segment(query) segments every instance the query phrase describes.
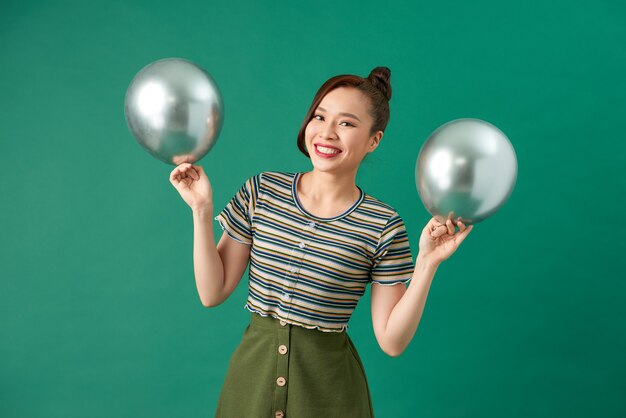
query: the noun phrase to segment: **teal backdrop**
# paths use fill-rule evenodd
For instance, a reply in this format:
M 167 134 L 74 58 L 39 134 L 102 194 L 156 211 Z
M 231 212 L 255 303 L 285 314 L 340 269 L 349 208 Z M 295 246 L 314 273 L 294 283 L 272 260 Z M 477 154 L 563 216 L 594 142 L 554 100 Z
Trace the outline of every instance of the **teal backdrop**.
M 234 294 L 220 307 L 203 308 L 195 288 L 192 258 L 193 228 L 191 211 L 168 181 L 172 167 L 146 154 L 128 130 L 124 115 L 124 95 L 133 76 L 146 64 L 165 57 L 182 57 L 198 63 L 213 75 L 224 97 L 225 122 L 216 146 L 201 162 L 213 184 L 216 211 L 221 209 L 249 176 L 265 170 L 307 171 L 311 164 L 296 148 L 296 134 L 315 92 L 326 78 L 346 72 L 364 76 L 381 64 L 392 70 L 391 119 L 380 148 L 363 163 L 357 181 L 366 192 L 394 206 L 407 223 L 414 258 L 422 229 L 430 217 L 416 192 L 414 170 L 419 149 L 430 133 L 443 123 L 465 116 L 488 120 L 506 133 L 518 154 L 519 173 L 514 193 L 498 213 L 476 226 L 460 249 L 437 270 L 418 331 L 406 351 L 395 359 L 384 354 L 376 342 L 371 324 L 369 287 L 350 321 L 349 331 L 363 359 L 377 417 L 480 418 L 503 417 L 626 417 L 626 290 L 624 228 L 626 137 L 626 7 L 622 1 L 475 2 L 373 1 L 302 2 L 298 1 L 3 1 L 0 7 L 0 161 L 2 166 L 0 205 L 0 417 L 212 417 L 230 356 L 239 342 L 250 315 L 243 307 L 247 290 L 247 272 Z

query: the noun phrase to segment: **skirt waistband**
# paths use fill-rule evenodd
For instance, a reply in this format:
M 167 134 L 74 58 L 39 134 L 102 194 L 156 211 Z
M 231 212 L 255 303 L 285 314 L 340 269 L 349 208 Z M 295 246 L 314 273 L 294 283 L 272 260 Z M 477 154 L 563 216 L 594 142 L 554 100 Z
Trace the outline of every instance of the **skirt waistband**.
M 283 329 L 287 329 L 292 332 L 303 333 L 313 333 L 317 336 L 340 337 L 345 337 L 346 331 L 344 330 L 340 332 L 324 331 L 314 328 L 307 328 L 303 326 L 292 324 L 286 321 L 280 320 L 270 315 L 265 316 L 251 311 L 251 316 L 250 325 L 254 327 L 259 327 L 261 328 L 278 330 Z

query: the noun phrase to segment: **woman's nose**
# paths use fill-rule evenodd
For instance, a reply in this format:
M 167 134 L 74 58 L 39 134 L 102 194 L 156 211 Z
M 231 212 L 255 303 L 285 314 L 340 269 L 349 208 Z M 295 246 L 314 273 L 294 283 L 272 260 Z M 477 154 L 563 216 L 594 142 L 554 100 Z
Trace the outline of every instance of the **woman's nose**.
M 318 136 L 323 139 L 336 139 L 336 134 L 332 124 L 325 124 L 320 130 Z

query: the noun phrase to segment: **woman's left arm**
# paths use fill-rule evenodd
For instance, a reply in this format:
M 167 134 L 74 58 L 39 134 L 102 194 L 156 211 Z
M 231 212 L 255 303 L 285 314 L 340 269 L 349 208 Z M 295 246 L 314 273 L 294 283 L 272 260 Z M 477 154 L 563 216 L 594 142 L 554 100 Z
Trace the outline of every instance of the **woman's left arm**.
M 408 288 L 402 285 L 387 286 L 374 283 L 371 288 L 371 301 L 372 319 L 375 335 L 382 350 L 387 354 L 393 357 L 399 356 L 406 348 L 414 336 L 420 321 L 431 284 L 439 264 L 451 255 L 472 230 L 473 226 L 467 228 L 460 220 L 454 221 L 447 219 L 445 225 L 441 224 L 434 216 L 423 230 L 420 239 L 420 248 L 412 278 Z M 454 233 L 455 225 L 459 225 L 459 232 Z

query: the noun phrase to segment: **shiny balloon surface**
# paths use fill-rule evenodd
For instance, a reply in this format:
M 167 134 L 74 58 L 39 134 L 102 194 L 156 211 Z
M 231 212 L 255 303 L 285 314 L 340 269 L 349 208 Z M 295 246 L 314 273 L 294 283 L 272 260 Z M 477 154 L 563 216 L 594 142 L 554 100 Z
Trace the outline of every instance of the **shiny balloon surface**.
M 156 158 L 169 164 L 178 165 L 185 162 L 194 163 L 207 154 L 214 145 L 220 132 L 223 120 L 223 104 L 221 95 L 213 79 L 206 71 L 190 61 L 178 58 L 166 58 L 149 64 L 138 72 L 127 89 L 125 100 L 125 115 L 129 129 L 143 147 Z
M 460 218 L 466 225 L 478 223 L 498 211 L 511 195 L 517 179 L 517 159 L 513 146 L 505 134 L 492 124 L 478 119 L 466 118 L 451 121 L 443 125 L 433 132 L 423 145 L 419 153 L 416 165 L 416 184 L 420 198 L 428 212 L 441 221 Z

